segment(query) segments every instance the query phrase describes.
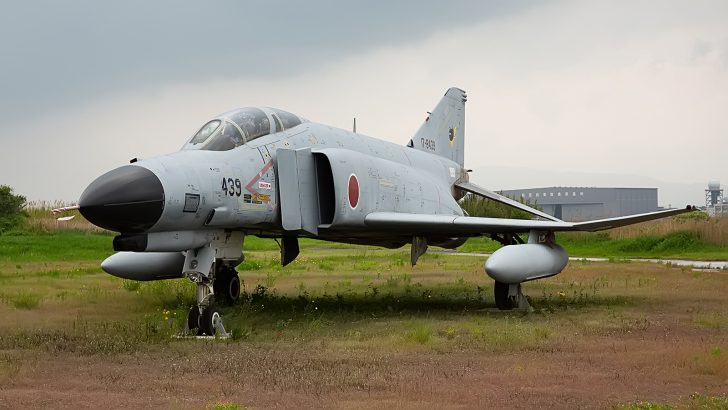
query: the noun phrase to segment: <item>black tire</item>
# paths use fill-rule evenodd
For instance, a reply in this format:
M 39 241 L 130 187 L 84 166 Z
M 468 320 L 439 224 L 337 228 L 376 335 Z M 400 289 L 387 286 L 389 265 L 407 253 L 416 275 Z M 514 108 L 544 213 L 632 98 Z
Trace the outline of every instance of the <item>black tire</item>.
M 187 320 L 187 325 L 189 330 L 192 331 L 199 328 L 200 318 L 200 312 L 198 306 L 192 306 L 188 313 Z
M 215 336 L 215 329 L 214 324 L 215 320 L 219 320 L 220 315 L 218 309 L 213 305 L 204 308 L 200 317 L 198 332 L 198 336 L 199 335 Z
M 217 274 L 213 286 L 216 301 L 222 304 L 229 305 L 233 304 L 239 300 L 241 289 L 241 283 L 237 271 L 233 268 L 228 267 L 221 269 Z
M 513 310 L 516 306 L 513 300 L 508 296 L 509 288 L 510 284 L 503 283 L 496 281 L 494 284 L 494 294 L 496 306 L 499 310 Z
M 232 303 L 237 302 L 240 296 L 241 290 L 241 282 L 238 274 L 235 270 L 230 280 L 227 288 L 228 290 L 227 295 Z

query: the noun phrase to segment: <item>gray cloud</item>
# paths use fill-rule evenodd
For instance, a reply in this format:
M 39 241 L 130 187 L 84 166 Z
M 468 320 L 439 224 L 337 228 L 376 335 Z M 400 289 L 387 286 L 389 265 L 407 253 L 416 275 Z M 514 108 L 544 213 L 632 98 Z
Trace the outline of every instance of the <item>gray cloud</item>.
M 90 0 L 62 2 L 47 0 L 22 2 L 4 6 L 0 22 L 0 52 L 3 58 L 0 86 L 0 121 L 7 124 L 20 120 L 30 112 L 39 113 L 61 106 L 77 104 L 86 99 L 148 84 L 238 78 L 269 78 L 312 69 L 344 56 L 363 52 L 382 45 L 395 45 L 419 40 L 437 31 L 446 30 L 521 11 L 531 6 L 529 2 L 492 1 L 428 2 L 413 1 L 399 2 L 375 1 L 347 2 L 321 0 L 301 2 L 267 1 L 248 2 L 230 1 L 196 2 L 139 0 L 119 2 L 101 2 Z
M 53 37 L 51 29 L 28 31 L 29 41 L 20 36 L 20 29 L 40 24 L 40 19 L 0 16 L 0 20 L 13 20 L 12 30 L 0 23 L 0 44 L 31 56 L 4 60 L 0 85 L 13 93 L 0 92 L 6 120 L 11 109 L 19 114 L 15 123 L 0 121 L 0 179 L 30 198 L 75 200 L 92 178 L 135 157 L 144 158 L 176 150 L 209 117 L 237 106 L 254 104 L 276 106 L 333 126 L 348 128 L 356 115 L 360 132 L 404 144 L 446 88 L 455 85 L 469 91 L 466 162 L 469 167 L 525 166 L 547 170 L 619 174 L 612 184 L 624 185 L 625 174 L 642 175 L 656 180 L 687 183 L 726 178 L 728 74 L 726 66 L 728 2 L 718 1 L 652 3 L 638 0 L 632 3 L 561 1 L 536 6 L 466 5 L 440 10 L 427 5 L 397 5 L 387 13 L 378 5 L 349 6 L 349 10 L 328 10 L 325 3 L 290 8 L 276 14 L 276 5 L 254 8 L 276 18 L 245 19 L 238 4 L 218 2 L 214 12 L 200 5 L 177 10 L 172 2 L 163 7 L 137 4 L 133 14 L 123 6 L 107 6 L 101 15 L 90 2 L 87 10 L 47 11 L 43 14 L 74 15 L 69 31 Z M 472 176 L 488 187 L 504 187 L 498 172 Z M 700 201 L 701 189 L 681 192 L 680 203 Z M 47 18 L 47 24 L 55 30 L 70 24 Z M 550 185 L 568 183 L 558 177 Z M 191 7 L 201 12 L 194 19 Z

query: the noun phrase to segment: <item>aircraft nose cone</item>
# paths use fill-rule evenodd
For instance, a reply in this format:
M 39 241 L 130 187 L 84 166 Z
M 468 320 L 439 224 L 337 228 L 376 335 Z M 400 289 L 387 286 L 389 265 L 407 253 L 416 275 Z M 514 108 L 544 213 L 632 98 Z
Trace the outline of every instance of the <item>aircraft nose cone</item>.
M 79 208 L 82 215 L 94 225 L 117 232 L 126 233 L 144 232 L 150 228 L 160 219 L 164 206 L 164 192 L 160 179 L 151 171 L 141 166 L 127 165 L 115 169 L 100 176 L 89 185 L 82 194 L 79 200 Z

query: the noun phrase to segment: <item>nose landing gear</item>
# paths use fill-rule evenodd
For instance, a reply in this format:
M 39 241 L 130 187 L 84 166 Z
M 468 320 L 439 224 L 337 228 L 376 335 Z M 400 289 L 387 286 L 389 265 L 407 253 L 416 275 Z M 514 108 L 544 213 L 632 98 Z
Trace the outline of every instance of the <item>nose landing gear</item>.
M 200 336 L 206 336 L 229 337 L 229 333 L 224 328 L 218 304 L 232 304 L 240 298 L 241 284 L 239 277 L 234 267 L 243 261 L 242 247 L 244 236 L 242 232 L 236 231 L 221 231 L 211 233 L 211 243 L 196 249 L 191 249 L 186 252 L 183 273 L 186 277 L 196 284 L 196 294 L 197 304 L 190 309 L 187 319 L 185 335 L 196 334 Z
M 197 283 L 197 306 L 192 306 L 188 314 L 187 329 L 189 333 L 196 329 L 198 336 L 212 336 L 216 334 L 221 337 L 229 336 L 222 323 L 221 315 L 218 308 L 214 302 L 225 305 L 232 305 L 239 299 L 241 290 L 241 283 L 237 272 L 233 267 L 215 263 L 214 267 L 216 272 L 213 278 L 202 278 L 197 280 L 189 278 Z
M 196 286 L 196 294 L 197 304 L 190 309 L 187 319 L 185 334 L 189 335 L 195 333 L 199 336 L 212 336 L 225 337 L 229 336 L 222 323 L 220 311 L 214 302 L 217 291 L 220 286 L 227 287 L 227 292 L 220 288 L 221 299 L 225 300 L 225 294 L 229 298 L 233 296 L 239 296 L 239 279 L 236 274 L 227 273 L 221 276 L 220 284 L 216 284 L 215 272 L 219 269 L 231 269 L 220 263 L 215 263 L 214 252 L 211 248 L 207 247 L 194 252 L 188 252 L 185 263 L 186 269 L 185 274 Z M 235 295 L 234 289 L 238 289 Z
M 196 306 L 191 307 L 188 316 L 188 320 L 187 324 L 189 332 L 193 333 L 195 329 L 198 336 L 213 336 L 216 334 L 221 337 L 227 337 L 230 335 L 226 332 L 222 323 L 222 319 L 220 314 L 215 306 L 211 305 L 202 309 L 200 313 L 200 307 Z
M 229 337 L 229 333 L 225 330 L 220 312 L 218 308 L 214 303 L 214 282 L 208 278 L 196 278 L 190 275 L 190 279 L 197 284 L 197 305 L 191 307 L 187 319 L 186 334 L 192 334 L 196 331 L 197 336 L 208 336 Z

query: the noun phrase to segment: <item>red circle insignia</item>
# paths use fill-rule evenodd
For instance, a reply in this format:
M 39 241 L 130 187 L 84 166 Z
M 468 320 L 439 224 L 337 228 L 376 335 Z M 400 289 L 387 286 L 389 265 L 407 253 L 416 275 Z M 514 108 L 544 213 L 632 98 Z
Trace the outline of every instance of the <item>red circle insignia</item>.
M 348 185 L 348 193 L 349 203 L 352 209 L 356 208 L 358 204 L 360 193 L 359 184 L 356 175 L 351 174 L 349 178 Z

